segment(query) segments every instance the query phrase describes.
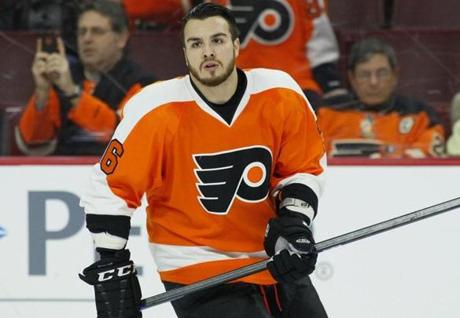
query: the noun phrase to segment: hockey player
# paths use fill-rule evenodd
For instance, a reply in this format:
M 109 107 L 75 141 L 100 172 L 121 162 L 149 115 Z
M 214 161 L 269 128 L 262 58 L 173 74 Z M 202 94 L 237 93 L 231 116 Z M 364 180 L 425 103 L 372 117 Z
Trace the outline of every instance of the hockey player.
M 189 75 L 148 86 L 130 100 L 124 109 L 124 115 L 99 164 L 95 166 L 87 194 L 82 197 L 81 204 L 85 209 L 87 227 L 92 235 L 101 259 L 83 270 L 81 279 L 94 286 L 98 317 L 141 317 L 139 306 L 141 297 L 138 279 L 126 245 L 130 228 L 130 218 L 145 193 L 148 203 L 146 220 L 151 250 L 162 281 L 168 290 L 227 272 L 272 256 L 273 260 L 268 263 L 268 270 L 173 301 L 173 307 L 179 317 L 250 317 L 254 318 L 277 317 L 326 317 L 326 313 L 308 276 L 315 268 L 317 256 L 310 226 L 317 213 L 319 198 L 323 188 L 326 159 L 322 141 L 311 106 L 298 85 L 286 72 L 264 69 L 240 70 L 234 65 L 240 46 L 236 24 L 231 12 L 223 6 L 207 3 L 194 7 L 183 20 L 183 47 Z

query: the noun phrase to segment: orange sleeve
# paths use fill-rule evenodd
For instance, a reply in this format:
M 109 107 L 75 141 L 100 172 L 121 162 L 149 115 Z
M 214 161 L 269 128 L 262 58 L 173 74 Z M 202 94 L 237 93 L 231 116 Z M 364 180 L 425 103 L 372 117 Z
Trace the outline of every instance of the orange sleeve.
M 420 149 L 426 155 L 435 157 L 442 156 L 444 152 L 445 136 L 444 130 L 443 126 L 439 124 L 429 127 L 429 121 L 428 117 L 425 113 L 423 116 L 427 120 L 422 120 L 420 126 L 418 130 L 418 135 L 415 141 L 407 148 L 411 148 Z
M 36 97 L 34 94 L 30 99 L 19 121 L 19 129 L 22 137 L 27 144 L 42 143 L 52 140 L 56 135 L 56 133 L 61 124 L 60 115 L 59 117 L 60 109 L 59 101 L 55 90 L 50 90 L 48 101 L 43 110 L 39 111 L 36 107 Z
M 321 107 L 317 112 L 318 124 L 323 134 L 324 142 L 326 151 L 329 153 L 331 152 L 331 144 L 333 140 L 343 138 L 359 138 L 353 134 L 355 134 L 354 129 L 355 131 L 356 124 L 350 121 L 348 121 L 348 117 L 345 113 L 337 115 L 335 111 L 331 110 L 327 107 Z
M 279 180 L 297 173 L 304 173 L 317 176 L 324 172 L 324 167 L 321 162 L 322 158 L 325 156 L 325 152 L 322 137 L 313 112 L 301 96 L 296 95 L 291 97 L 288 103 L 289 107 L 285 108 L 286 124 L 283 134 L 283 139 L 280 152 L 276 159 L 275 176 L 274 180 L 276 184 Z
M 78 102 L 69 112 L 68 117 L 81 127 L 91 132 L 95 132 L 101 135 L 101 140 L 109 140 L 119 120 L 119 115 L 118 115 L 126 102 L 130 98 L 141 89 L 141 85 L 137 83 L 128 90 L 128 91 L 123 99 L 118 106 L 117 110 L 112 109 L 108 104 L 94 96 L 85 92 L 82 93 Z
M 91 132 L 98 132 L 104 135 L 111 134 L 116 126 L 117 120 L 117 115 L 115 110 L 101 100 L 83 91 L 77 104 L 68 112 L 68 118 L 73 121 L 81 127 Z

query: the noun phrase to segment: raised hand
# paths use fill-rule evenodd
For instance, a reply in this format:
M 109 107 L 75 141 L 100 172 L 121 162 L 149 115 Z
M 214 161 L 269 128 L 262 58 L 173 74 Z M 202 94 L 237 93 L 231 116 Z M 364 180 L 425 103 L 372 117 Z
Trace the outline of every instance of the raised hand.
M 48 92 L 52 84 L 47 74 L 47 64 L 48 58 L 50 54 L 42 50 L 42 38 L 37 38 L 36 52 L 31 69 L 35 85 L 37 101 L 37 105 L 40 105 L 40 108 L 45 104 L 48 97 Z
M 47 57 L 46 73 L 51 82 L 61 89 L 65 95 L 70 95 L 74 93 L 76 85 L 73 80 L 72 77 L 69 63 L 66 57 L 65 47 L 62 40 L 59 36 L 57 39 L 57 44 L 58 52 L 52 53 Z

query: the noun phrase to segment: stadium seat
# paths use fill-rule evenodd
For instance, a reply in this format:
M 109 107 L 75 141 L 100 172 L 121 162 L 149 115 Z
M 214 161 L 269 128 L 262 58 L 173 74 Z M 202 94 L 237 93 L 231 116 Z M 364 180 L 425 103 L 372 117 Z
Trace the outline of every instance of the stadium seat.
M 458 14 L 460 11 L 460 1 L 456 0 L 444 0 L 440 1 L 426 0 L 417 0 L 416 2 L 404 0 L 394 0 L 393 15 L 393 22 L 392 24 L 394 28 L 410 28 L 447 29 L 455 28 L 460 29 L 460 21 Z
M 22 154 L 19 150 L 15 141 L 15 135 L 14 131 L 19 121 L 22 110 L 22 106 L 14 106 L 1 103 L 0 106 L 0 125 L 1 129 L 0 138 L 0 156 L 4 155 L 9 156 L 17 156 Z
M 33 81 L 30 68 L 35 54 L 36 41 L 37 35 L 29 32 L 18 32 L 0 32 L 0 79 L 1 99 L 3 104 L 7 105 L 14 104 L 14 105 L 21 104 L 25 105 L 29 97 L 33 91 Z
M 380 29 L 384 23 L 384 11 L 383 0 L 328 0 L 328 14 L 334 29 L 350 29 L 373 30 Z

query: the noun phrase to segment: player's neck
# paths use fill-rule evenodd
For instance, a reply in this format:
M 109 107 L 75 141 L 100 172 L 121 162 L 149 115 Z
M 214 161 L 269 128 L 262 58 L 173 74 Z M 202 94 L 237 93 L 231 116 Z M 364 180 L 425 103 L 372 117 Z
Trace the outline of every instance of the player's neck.
M 201 83 L 197 80 L 192 77 L 193 82 L 195 85 L 208 101 L 217 104 L 223 104 L 227 102 L 234 94 L 236 90 L 238 82 L 238 76 L 236 68 L 235 68 L 230 75 L 225 81 L 220 84 L 216 86 L 208 86 Z

